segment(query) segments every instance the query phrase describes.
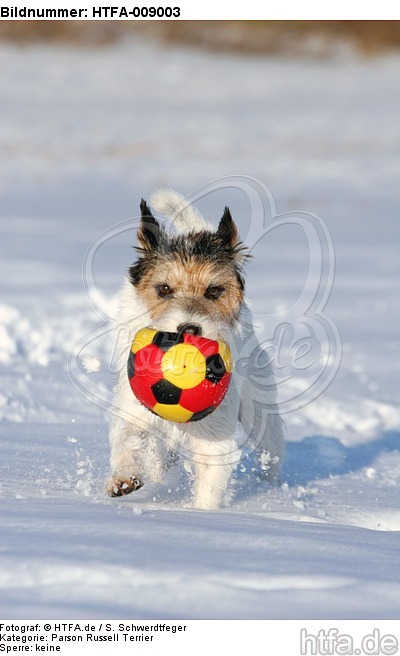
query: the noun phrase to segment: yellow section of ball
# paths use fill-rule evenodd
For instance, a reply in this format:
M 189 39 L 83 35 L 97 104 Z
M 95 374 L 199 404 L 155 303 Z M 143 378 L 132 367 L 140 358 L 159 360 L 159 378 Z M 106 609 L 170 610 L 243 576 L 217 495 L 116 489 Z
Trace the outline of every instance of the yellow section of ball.
M 223 341 L 218 341 L 219 348 L 218 349 L 219 353 L 224 361 L 225 367 L 228 373 L 231 373 L 233 369 L 233 361 L 230 349 L 227 343 Z
M 142 348 L 152 343 L 152 341 L 157 331 L 149 328 L 143 328 L 138 331 L 135 336 L 131 346 L 131 351 L 135 354 Z
M 190 389 L 202 382 L 206 374 L 206 359 L 196 346 L 182 343 L 173 346 L 165 353 L 162 359 L 161 366 L 164 378 L 177 387 L 181 389 Z
M 190 420 L 194 413 L 184 408 L 178 404 L 171 405 L 167 404 L 156 403 L 156 404 L 152 409 L 152 411 L 164 419 L 181 423 L 185 423 Z

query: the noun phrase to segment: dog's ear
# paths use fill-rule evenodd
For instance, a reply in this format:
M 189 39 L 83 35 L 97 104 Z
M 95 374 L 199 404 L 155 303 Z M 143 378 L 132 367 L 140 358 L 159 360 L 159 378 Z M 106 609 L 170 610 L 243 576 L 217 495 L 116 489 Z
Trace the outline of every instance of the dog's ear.
M 239 241 L 239 237 L 237 228 L 232 218 L 229 208 L 225 207 L 223 215 L 219 223 L 218 228 L 216 233 L 221 240 L 224 245 L 233 249 L 236 247 Z
M 153 216 L 149 207 L 148 206 L 146 201 L 142 198 L 140 203 L 141 217 L 141 222 L 138 230 L 137 237 L 139 243 L 142 249 L 146 251 L 153 251 L 159 249 L 162 233 L 163 231 L 158 222 Z
M 216 234 L 225 251 L 228 255 L 235 263 L 238 268 L 241 268 L 247 259 L 251 257 L 246 246 L 241 242 L 236 224 L 233 220 L 230 211 L 228 207 L 225 207 L 224 212 L 219 224 Z

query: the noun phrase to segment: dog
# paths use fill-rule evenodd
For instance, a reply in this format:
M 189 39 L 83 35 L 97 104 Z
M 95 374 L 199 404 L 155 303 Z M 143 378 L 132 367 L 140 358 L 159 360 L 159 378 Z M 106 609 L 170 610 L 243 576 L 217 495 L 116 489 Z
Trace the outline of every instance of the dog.
M 175 454 L 181 453 L 193 473 L 193 495 L 191 506 L 197 509 L 217 509 L 230 500 L 232 473 L 240 460 L 243 446 L 257 450 L 261 471 L 270 483 L 277 483 L 284 454 L 283 423 L 277 411 L 275 387 L 270 365 L 259 365 L 261 350 L 255 334 L 250 311 L 245 300 L 244 266 L 250 255 L 241 238 L 227 206 L 215 230 L 184 197 L 170 190 L 161 190 L 150 198 L 150 205 L 172 222 L 175 233 L 166 230 L 143 199 L 140 204 L 141 220 L 137 235 L 138 259 L 130 268 L 119 297 L 116 323 L 118 335 L 117 346 L 120 373 L 114 392 L 113 415 L 110 428 L 111 474 L 106 483 L 106 492 L 114 498 L 129 494 L 148 482 L 160 482 L 169 462 L 175 461 Z M 133 395 L 126 371 L 126 364 L 135 332 L 144 327 L 173 332 L 179 331 L 225 341 L 230 345 L 235 365 L 228 391 L 222 402 L 212 414 L 197 422 L 183 424 L 164 420 L 148 411 Z

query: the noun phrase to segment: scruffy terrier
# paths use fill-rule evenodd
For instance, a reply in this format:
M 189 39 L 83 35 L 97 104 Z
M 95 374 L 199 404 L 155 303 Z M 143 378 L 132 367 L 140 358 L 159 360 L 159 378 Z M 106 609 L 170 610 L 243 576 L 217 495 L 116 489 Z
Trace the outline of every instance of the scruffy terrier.
M 183 457 L 193 476 L 193 508 L 214 510 L 229 499 L 231 473 L 240 460 L 243 447 L 257 449 L 260 461 L 260 470 L 272 484 L 278 480 L 284 453 L 282 422 L 277 412 L 275 387 L 271 370 L 264 358 L 253 329 L 250 312 L 244 300 L 243 266 L 249 254 L 239 238 L 236 226 L 227 206 L 216 230 L 180 195 L 164 189 L 151 198 L 151 205 L 172 222 L 176 234 L 167 231 L 152 214 L 146 202 L 141 201 L 141 223 L 137 234 L 139 259 L 132 266 L 120 294 L 117 325 L 119 329 L 118 350 L 120 373 L 116 387 L 110 434 L 111 454 L 111 475 L 106 484 L 107 493 L 114 497 L 130 494 L 148 481 L 160 482 L 173 453 Z M 153 414 L 136 400 L 131 390 L 126 369 L 131 342 L 136 332 L 144 327 L 173 332 L 181 331 L 214 339 L 223 339 L 230 345 L 235 366 L 228 392 L 219 407 L 210 415 L 197 422 L 182 424 L 165 420 Z

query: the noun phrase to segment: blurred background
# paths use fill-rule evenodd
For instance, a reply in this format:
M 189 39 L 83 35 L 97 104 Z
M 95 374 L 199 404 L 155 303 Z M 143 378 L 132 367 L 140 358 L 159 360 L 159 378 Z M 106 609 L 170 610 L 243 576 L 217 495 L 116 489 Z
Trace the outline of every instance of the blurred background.
M 328 55 L 338 51 L 341 47 L 346 46 L 366 54 L 372 54 L 400 47 L 400 21 L 372 21 L 364 20 L 342 21 L 292 21 L 288 20 L 276 21 L 106 21 L 4 21 L 0 26 L 0 36 L 8 40 L 22 42 L 43 41 L 82 43 L 86 45 L 108 44 L 142 35 L 172 44 L 182 44 L 234 52 L 294 55 L 298 54 L 317 55 Z

